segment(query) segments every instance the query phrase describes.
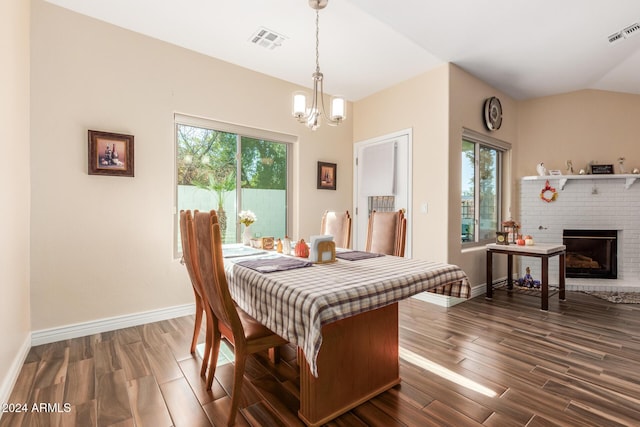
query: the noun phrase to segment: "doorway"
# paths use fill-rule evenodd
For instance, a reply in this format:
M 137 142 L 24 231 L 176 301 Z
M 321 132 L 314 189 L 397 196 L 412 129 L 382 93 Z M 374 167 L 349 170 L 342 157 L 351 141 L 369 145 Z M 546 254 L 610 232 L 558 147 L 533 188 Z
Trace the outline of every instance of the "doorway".
M 357 250 L 364 250 L 366 245 L 368 219 L 371 211 L 396 211 L 404 208 L 407 222 L 407 234 L 405 256 L 410 258 L 412 245 L 411 238 L 412 233 L 411 190 L 412 177 L 411 162 L 411 151 L 412 133 L 410 128 L 398 132 L 359 142 L 354 145 L 354 191 L 353 248 Z

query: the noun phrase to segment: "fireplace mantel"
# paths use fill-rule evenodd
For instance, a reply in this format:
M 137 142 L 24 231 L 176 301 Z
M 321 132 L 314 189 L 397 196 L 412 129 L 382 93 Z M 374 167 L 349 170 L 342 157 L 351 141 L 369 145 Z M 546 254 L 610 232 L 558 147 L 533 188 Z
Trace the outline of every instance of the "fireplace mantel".
M 596 175 L 592 174 L 590 175 L 558 175 L 536 176 L 527 176 L 522 178 L 523 180 L 534 181 L 558 180 L 558 186 L 560 190 L 564 190 L 565 186 L 569 181 L 576 180 L 625 180 L 624 188 L 628 189 L 640 178 L 640 174 L 608 174 Z

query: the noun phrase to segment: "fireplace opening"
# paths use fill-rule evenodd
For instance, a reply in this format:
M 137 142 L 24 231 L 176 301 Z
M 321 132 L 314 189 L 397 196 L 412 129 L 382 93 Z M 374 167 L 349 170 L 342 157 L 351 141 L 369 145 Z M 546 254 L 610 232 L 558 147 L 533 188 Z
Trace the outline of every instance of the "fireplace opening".
M 563 244 L 566 245 L 566 277 L 577 278 L 600 278 L 617 279 L 617 230 L 564 230 L 563 235 Z

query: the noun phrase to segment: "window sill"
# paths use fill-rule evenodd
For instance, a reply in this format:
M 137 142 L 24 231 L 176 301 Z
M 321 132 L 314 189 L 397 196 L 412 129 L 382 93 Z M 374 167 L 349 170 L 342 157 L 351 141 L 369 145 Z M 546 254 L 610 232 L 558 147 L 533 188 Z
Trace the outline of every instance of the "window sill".
M 488 241 L 487 242 L 475 243 L 471 245 L 466 245 L 461 248 L 461 253 L 463 254 L 484 251 L 486 250 L 486 244 L 489 243 L 493 243 Z

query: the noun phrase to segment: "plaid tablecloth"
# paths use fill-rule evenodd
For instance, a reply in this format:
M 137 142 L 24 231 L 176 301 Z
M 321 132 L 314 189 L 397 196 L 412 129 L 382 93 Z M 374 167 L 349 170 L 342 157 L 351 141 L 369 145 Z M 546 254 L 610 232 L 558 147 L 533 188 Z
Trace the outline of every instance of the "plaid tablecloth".
M 263 274 L 254 270 L 236 265 L 242 258 L 224 260 L 231 294 L 238 305 L 249 314 L 276 333 L 302 349 L 314 376 L 318 376 L 316 360 L 322 341 L 321 329 L 323 325 L 396 302 L 424 291 L 465 298 L 469 298 L 470 290 L 467 276 L 458 266 L 390 256 L 354 261 L 339 260 L 329 264 L 318 264 L 308 267 Z

